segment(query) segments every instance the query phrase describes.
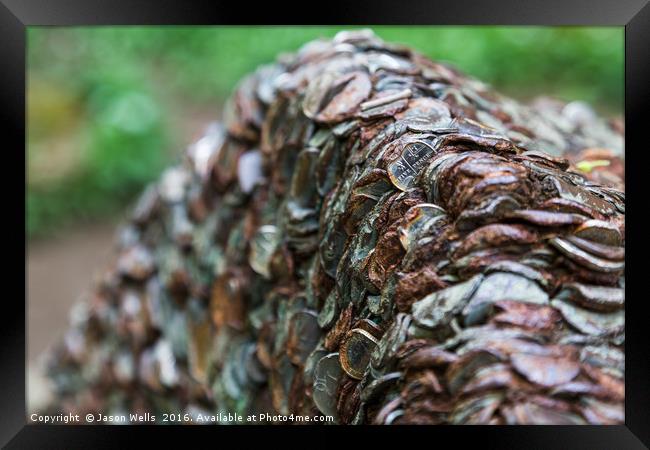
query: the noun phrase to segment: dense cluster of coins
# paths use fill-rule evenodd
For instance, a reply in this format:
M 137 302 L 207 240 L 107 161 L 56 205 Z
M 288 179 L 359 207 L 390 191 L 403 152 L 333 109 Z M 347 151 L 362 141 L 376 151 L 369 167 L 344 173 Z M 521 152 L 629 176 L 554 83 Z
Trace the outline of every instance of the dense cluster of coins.
M 331 415 L 340 424 L 619 424 L 624 422 L 624 188 L 622 123 L 600 120 L 586 104 L 541 100 L 526 106 L 495 92 L 482 83 L 401 46 L 385 43 L 368 31 L 340 32 L 332 41 L 318 40 L 243 80 L 224 110 L 224 125 L 214 124 L 186 153 L 183 163 L 169 169 L 144 193 L 118 237 L 119 257 L 73 314 L 72 327 L 51 357 L 50 372 L 60 394 L 54 409 L 111 413 L 162 411 Z

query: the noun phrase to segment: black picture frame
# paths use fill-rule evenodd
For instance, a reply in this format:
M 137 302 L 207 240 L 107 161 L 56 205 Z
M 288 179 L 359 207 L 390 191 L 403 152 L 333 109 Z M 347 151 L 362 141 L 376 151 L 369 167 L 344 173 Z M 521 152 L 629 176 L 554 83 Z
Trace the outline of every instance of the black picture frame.
M 26 27 L 36 25 L 56 26 L 89 25 L 256 24 L 274 22 L 280 24 L 361 24 L 554 25 L 625 26 L 625 111 L 626 147 L 630 153 L 626 159 L 627 242 L 626 289 L 626 393 L 625 426 L 525 427 L 417 427 L 408 429 L 433 446 L 449 440 L 455 445 L 471 441 L 479 448 L 578 448 L 593 449 L 648 448 L 650 440 L 650 359 L 646 351 L 648 316 L 643 309 L 649 302 L 643 284 L 644 230 L 643 219 L 645 166 L 643 159 L 648 150 L 643 140 L 645 111 L 650 97 L 650 7 L 647 0 L 508 0 L 504 1 L 458 0 L 440 2 L 379 0 L 355 3 L 333 0 L 313 5 L 302 3 L 281 5 L 276 2 L 230 2 L 173 0 L 0 0 L 0 126 L 4 128 L 3 139 L 1 206 L 8 205 L 3 220 L 3 240 L 16 246 L 11 252 L 7 245 L 4 261 L 16 272 L 22 270 L 17 262 L 18 240 L 13 237 L 25 230 L 25 205 L 16 189 L 20 175 L 16 167 L 26 168 L 25 82 L 26 78 Z M 287 428 L 249 427 L 213 427 L 155 427 L 49 426 L 27 424 L 25 399 L 26 341 L 25 306 L 18 295 L 6 294 L 2 307 L 0 393 L 0 443 L 9 448 L 101 448 L 128 447 L 133 444 L 133 434 L 170 442 L 180 439 L 187 445 L 187 433 L 197 433 L 215 443 L 215 434 L 232 433 L 248 436 L 262 432 L 274 434 Z M 25 277 L 6 273 L 3 286 L 13 285 L 27 297 Z M 291 441 L 301 442 L 301 433 L 314 429 L 307 427 L 290 427 Z M 371 435 L 381 440 L 394 432 L 385 427 L 373 427 Z M 325 439 L 335 432 L 350 435 L 369 430 L 328 431 Z

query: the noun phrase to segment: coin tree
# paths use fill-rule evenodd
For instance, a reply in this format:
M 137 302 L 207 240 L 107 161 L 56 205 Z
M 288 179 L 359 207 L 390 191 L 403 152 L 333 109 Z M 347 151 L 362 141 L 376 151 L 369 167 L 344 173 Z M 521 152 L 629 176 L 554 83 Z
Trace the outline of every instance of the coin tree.
M 332 40 L 315 41 L 244 78 L 224 109 L 223 123 L 214 123 L 184 154 L 183 160 L 147 188 L 118 234 L 116 259 L 73 312 L 68 333 L 50 355 L 48 370 L 57 394 L 50 410 L 111 414 L 183 412 L 192 417 L 198 413 L 226 417 L 264 413 L 305 417 L 330 416 L 338 424 L 619 424 L 624 422 L 624 222 L 623 123 L 599 118 L 588 105 L 544 99 L 525 105 L 498 93 L 483 83 L 402 46 L 384 42 L 368 31 L 341 32 Z

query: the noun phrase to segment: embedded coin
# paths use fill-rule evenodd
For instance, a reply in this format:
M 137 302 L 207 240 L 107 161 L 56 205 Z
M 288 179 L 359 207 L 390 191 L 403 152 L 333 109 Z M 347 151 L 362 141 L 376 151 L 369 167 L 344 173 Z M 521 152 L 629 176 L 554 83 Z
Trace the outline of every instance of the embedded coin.
M 336 406 L 337 400 L 336 396 L 338 387 L 343 373 L 339 359 L 339 353 L 335 352 L 327 355 L 320 359 L 315 368 L 313 379 L 313 399 L 315 404 L 322 414 L 337 417 L 337 410 Z
M 428 142 L 417 140 L 419 141 L 410 142 L 405 145 L 400 157 L 388 165 L 387 171 L 391 181 L 399 190 L 406 191 L 411 187 L 416 176 L 425 166 L 429 156 L 435 153 L 435 148 Z
M 334 323 L 338 317 L 339 310 L 336 297 L 336 290 L 332 289 L 318 315 L 318 325 L 323 329 L 329 329 Z
M 289 334 L 288 339 L 286 344 L 287 348 L 287 352 L 292 362 L 298 365 L 303 364 L 316 345 L 320 336 L 320 329 L 317 322 L 317 316 L 314 312 L 306 310 L 302 310 L 294 313 L 291 317 Z
M 378 344 L 378 340 L 367 331 L 356 327 L 347 334 L 343 343 L 341 346 L 340 355 L 341 366 L 350 377 L 357 379 L 363 378 L 364 373 L 370 361 L 371 353 Z
M 276 249 L 278 241 L 278 232 L 276 226 L 272 225 L 263 225 L 258 230 L 255 236 L 250 243 L 249 260 L 249 264 L 254 271 L 268 279 L 271 278 L 270 266 L 272 257 Z

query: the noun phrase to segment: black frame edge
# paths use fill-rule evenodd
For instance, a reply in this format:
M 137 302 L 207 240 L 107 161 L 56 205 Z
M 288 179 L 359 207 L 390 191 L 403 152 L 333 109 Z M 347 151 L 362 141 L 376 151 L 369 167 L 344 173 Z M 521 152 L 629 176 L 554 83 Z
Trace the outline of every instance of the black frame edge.
M 404 9 L 403 3 L 376 0 L 375 11 L 365 15 L 363 6 L 341 8 L 338 15 L 330 13 L 304 20 L 303 23 L 380 23 L 407 24 L 411 23 L 500 24 L 523 23 L 553 25 L 626 25 L 625 78 L 626 147 L 633 148 L 633 141 L 642 144 L 644 126 L 643 115 L 650 92 L 650 60 L 646 57 L 650 40 L 650 6 L 647 0 L 607 0 L 607 9 L 598 8 L 595 1 L 550 0 L 527 11 L 514 0 L 498 5 L 491 2 L 489 10 L 483 5 L 459 21 L 467 2 L 446 2 L 447 8 L 442 14 L 432 15 L 433 6 L 412 8 L 407 16 L 402 12 L 391 16 L 397 7 Z M 239 12 L 216 8 L 213 2 L 198 1 L 196 10 L 173 0 L 158 0 L 156 10 L 147 10 L 150 0 L 132 1 L 134 8 L 124 8 L 125 0 L 113 0 L 109 9 L 101 0 L 72 1 L 0 0 L 0 29 L 4 38 L 0 50 L 5 67 L 0 76 L 0 117 L 9 134 L 25 148 L 25 96 L 26 26 L 31 25 L 129 24 L 218 23 L 240 19 L 244 23 L 260 23 L 265 20 L 288 23 L 300 23 L 290 13 L 284 20 L 261 9 L 254 15 L 249 14 L 250 5 L 239 5 Z M 2 365 L 4 383 L 0 383 L 0 444 L 4 444 L 13 437 L 10 446 L 14 448 L 33 448 L 30 444 L 39 443 L 45 447 L 79 448 L 80 431 L 85 442 L 94 435 L 125 442 L 125 430 L 116 431 L 113 427 L 51 427 L 26 425 L 25 382 L 25 317 L 7 315 L 2 332 L 0 361 Z M 648 422 L 650 399 L 650 364 L 643 344 L 647 338 L 640 304 L 630 303 L 627 307 L 626 321 L 627 328 L 626 425 L 619 427 L 587 427 L 573 431 L 559 429 L 556 436 L 532 441 L 530 448 L 551 444 L 562 447 L 562 438 L 571 435 L 583 440 L 578 448 L 641 448 L 650 444 L 650 427 Z M 627 201 L 632 197 L 631 221 L 626 220 L 634 241 L 642 242 L 644 230 L 636 227 L 642 222 L 643 196 L 639 195 L 646 165 L 636 163 L 640 148 L 635 154 L 635 164 L 626 163 Z M 627 292 L 643 292 L 634 281 L 636 275 L 628 278 Z M 14 228 L 24 227 L 25 203 L 21 198 L 17 203 L 23 215 Z M 628 258 L 641 260 L 640 249 L 631 247 L 628 251 Z M 7 177 L 4 192 L 11 194 L 17 190 Z M 168 438 L 179 431 L 174 427 L 159 433 Z M 538 437 L 544 427 L 524 427 Z M 521 444 L 528 431 L 512 433 Z M 24 156 L 13 151 L 17 164 L 25 164 Z M 631 265 L 626 269 L 642 277 L 640 270 Z M 509 435 L 507 428 L 487 434 Z M 464 434 L 443 431 L 441 435 Z M 373 429 L 373 433 L 381 436 L 383 432 Z M 639 303 L 646 299 L 639 294 Z M 127 427 L 142 430 L 147 427 Z M 25 313 L 18 305 L 18 313 Z M 546 433 L 555 434 L 550 428 Z
M 635 159 L 633 164 L 626 157 L 626 202 L 628 209 L 626 216 L 626 239 L 641 243 L 644 239 L 643 220 L 644 204 L 643 200 L 644 192 L 643 180 L 647 178 L 646 164 L 642 163 L 644 156 L 644 132 L 647 128 L 644 118 L 650 93 L 650 60 L 648 56 L 648 48 L 650 44 L 650 3 L 646 3 L 630 20 L 625 27 L 625 140 L 626 152 L 631 148 Z M 643 254 L 640 246 L 635 245 L 626 247 L 626 260 L 631 261 L 639 260 L 637 264 L 626 264 L 626 298 L 630 299 L 626 304 L 626 398 L 625 405 L 626 427 L 646 445 L 650 445 L 649 407 L 650 403 L 650 361 L 647 355 L 647 324 L 643 321 L 646 316 L 639 301 L 644 301 L 642 281 L 644 276 L 643 269 Z
M 392 0 L 374 0 L 370 2 L 351 2 L 347 0 L 327 0 L 326 7 L 306 8 L 303 2 L 297 2 L 289 7 L 273 2 L 256 2 L 254 6 L 246 2 L 219 2 L 212 0 L 83 0 L 51 1 L 45 0 L 1 0 L 27 25 L 133 25 L 145 23 L 166 25 L 187 24 L 225 24 L 234 23 L 256 25 L 271 22 L 288 25 L 327 24 L 341 23 L 352 24 L 375 24 L 382 23 L 400 25 L 452 24 L 457 25 L 491 24 L 498 25 L 560 25 L 621 26 L 629 22 L 648 0 L 499 0 L 472 0 L 436 1 Z
M 5 129 L 3 139 L 15 145 L 6 145 L 7 166 L 16 168 L 25 167 L 26 145 L 25 128 L 26 25 L 8 8 L 0 2 L 0 28 L 3 32 L 3 39 L 0 48 L 0 58 L 3 62 L 3 69 L 0 74 L 0 122 Z M 26 363 L 26 277 L 11 280 L 23 279 L 25 289 L 24 295 L 25 303 L 21 309 L 18 295 L 6 295 L 6 300 L 13 304 L 6 311 L 0 341 L 0 366 L 3 372 L 2 377 L 4 382 L 0 383 L 0 443 L 4 444 L 26 425 L 26 387 L 25 383 Z M 13 198 L 11 204 L 16 204 L 17 216 L 7 227 L 6 236 L 13 236 L 17 245 L 17 236 L 25 235 L 25 199 Z M 0 177 L 3 191 L 17 197 L 16 180 L 12 177 Z

